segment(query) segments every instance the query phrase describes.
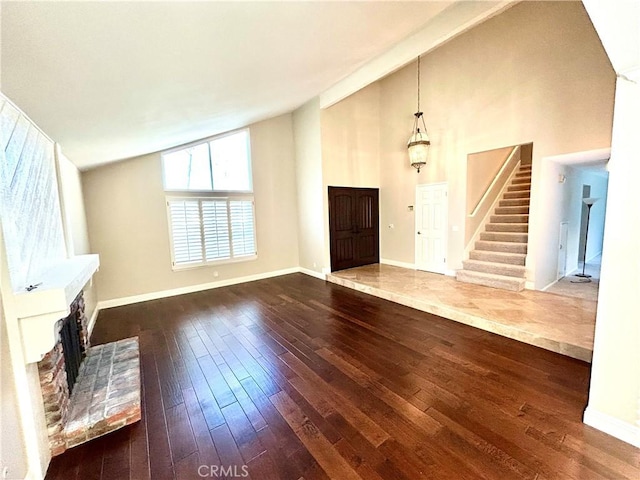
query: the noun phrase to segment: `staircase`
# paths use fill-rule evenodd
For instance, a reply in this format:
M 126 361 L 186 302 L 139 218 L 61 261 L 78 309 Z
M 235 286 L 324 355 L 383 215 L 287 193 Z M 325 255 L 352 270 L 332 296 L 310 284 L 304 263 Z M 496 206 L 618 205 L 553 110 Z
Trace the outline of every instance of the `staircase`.
M 475 250 L 471 251 L 468 260 L 463 261 L 463 269 L 457 272 L 456 279 L 463 282 L 476 284 L 513 291 L 523 291 L 525 284 L 525 260 L 527 251 L 529 206 L 530 198 L 531 174 L 531 165 L 521 165 L 508 187 L 490 219 L 475 246 Z

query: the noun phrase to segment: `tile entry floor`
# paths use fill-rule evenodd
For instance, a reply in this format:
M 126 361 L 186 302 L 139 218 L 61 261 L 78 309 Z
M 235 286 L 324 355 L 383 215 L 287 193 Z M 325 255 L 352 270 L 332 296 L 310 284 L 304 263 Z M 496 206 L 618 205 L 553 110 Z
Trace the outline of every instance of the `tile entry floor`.
M 592 355 L 597 301 L 582 298 L 568 297 L 546 292 L 527 290 L 520 292 L 512 292 L 459 282 L 452 277 L 381 264 L 375 264 L 334 272 L 327 276 L 328 281 L 423 311 L 440 316 L 575 358 L 590 362 Z

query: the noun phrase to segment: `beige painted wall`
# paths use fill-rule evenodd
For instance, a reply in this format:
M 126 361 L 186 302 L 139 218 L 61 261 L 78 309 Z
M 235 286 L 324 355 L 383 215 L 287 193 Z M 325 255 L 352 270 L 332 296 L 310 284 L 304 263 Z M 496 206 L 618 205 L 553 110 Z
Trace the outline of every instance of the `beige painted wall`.
M 380 182 L 380 84 L 374 83 L 335 105 L 321 112 L 323 204 L 325 232 L 324 253 L 325 263 L 330 266 L 330 243 L 328 226 L 329 222 L 328 186 L 362 187 L 379 188 Z M 381 198 L 385 192 L 380 192 Z
M 395 229 L 381 228 L 381 257 L 400 262 L 414 264 L 414 215 L 407 207 L 415 203 L 415 185 L 447 181 L 449 188 L 449 225 L 448 268 L 461 268 L 464 249 L 466 206 L 466 161 L 468 153 L 533 142 L 534 183 L 540 176 L 540 159 L 549 155 L 608 147 L 610 143 L 613 97 L 615 78 L 608 60 L 582 5 L 578 2 L 523 2 L 422 57 L 421 104 L 432 143 L 431 158 L 419 175 L 408 164 L 406 148 L 416 104 L 416 67 L 414 63 L 379 81 L 381 225 L 395 224 Z M 545 250 L 556 247 L 559 227 L 548 229 L 541 215 L 548 206 L 544 191 L 534 187 L 532 194 L 531 225 L 532 237 L 541 246 L 530 250 L 529 267 L 548 265 Z M 374 109 L 372 94 L 361 98 L 365 108 Z M 323 118 L 323 137 L 330 128 L 329 123 Z M 550 269 L 555 272 L 555 260 Z
M 505 147 L 488 151 L 470 154 L 467 157 L 467 179 L 466 202 L 466 209 L 468 214 L 472 212 L 480 200 L 513 149 L 513 147 Z
M 465 246 L 469 248 L 469 243 L 483 224 L 483 220 L 490 214 L 491 209 L 498 197 L 507 180 L 520 158 L 520 149 L 516 150 L 507 167 L 496 181 L 491 191 L 487 191 L 502 167 L 513 151 L 515 147 L 505 147 L 484 152 L 474 153 L 467 156 L 467 168 L 466 211 L 467 215 L 465 221 Z M 480 203 L 484 196 L 484 200 Z
M 250 126 L 251 144 L 258 250 L 258 260 L 175 271 L 171 271 L 171 264 L 168 225 L 162 179 L 160 153 L 152 154 L 83 172 L 83 187 L 92 252 L 100 254 L 101 267 L 96 277 L 99 300 L 107 300 L 203 284 L 286 269 L 298 266 L 297 218 L 292 123 L 291 115 L 287 114 Z
M 296 182 L 298 205 L 298 225 L 299 263 L 300 267 L 320 274 L 324 268 L 330 268 L 325 258 L 325 233 L 322 172 L 322 150 L 320 126 L 320 114 L 319 99 L 315 98 L 293 112 L 293 131 L 295 147 L 296 175 Z

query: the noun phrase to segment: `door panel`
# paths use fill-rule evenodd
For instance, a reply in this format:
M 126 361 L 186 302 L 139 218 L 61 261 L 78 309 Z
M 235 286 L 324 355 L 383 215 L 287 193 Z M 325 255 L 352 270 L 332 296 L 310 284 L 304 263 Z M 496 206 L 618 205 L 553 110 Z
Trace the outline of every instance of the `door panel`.
M 335 228 L 337 232 L 351 231 L 353 224 L 353 199 L 351 195 L 342 193 L 335 196 L 333 200 L 335 207 L 335 221 L 336 219 Z
M 444 273 L 446 269 L 447 237 L 447 187 L 444 183 L 434 185 L 417 186 L 416 197 L 416 269 L 439 273 Z
M 329 210 L 331 269 L 333 271 L 379 262 L 379 233 L 378 190 L 366 188 L 334 187 L 329 187 Z

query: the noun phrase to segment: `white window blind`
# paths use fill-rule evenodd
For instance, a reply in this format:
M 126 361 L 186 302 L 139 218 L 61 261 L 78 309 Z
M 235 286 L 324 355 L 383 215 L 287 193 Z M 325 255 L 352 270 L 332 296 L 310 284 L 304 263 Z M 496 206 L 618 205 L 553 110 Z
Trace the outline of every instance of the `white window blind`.
M 232 232 L 232 247 L 235 256 L 251 255 L 255 254 L 255 242 L 253 202 L 246 200 L 230 200 L 229 203 L 231 228 Z
M 227 212 L 227 201 L 223 199 L 217 200 L 204 200 L 201 202 L 203 215 L 203 238 L 207 261 L 231 258 L 231 254 L 229 228 L 229 224 Z
M 203 265 L 207 263 L 245 258 L 256 255 L 254 207 L 252 199 L 215 198 L 170 198 L 167 203 L 172 245 L 174 267 Z
M 173 251 L 173 261 L 174 265 L 180 264 L 199 263 L 203 261 L 203 252 L 201 238 L 201 228 L 199 200 L 171 200 L 168 203 Z

